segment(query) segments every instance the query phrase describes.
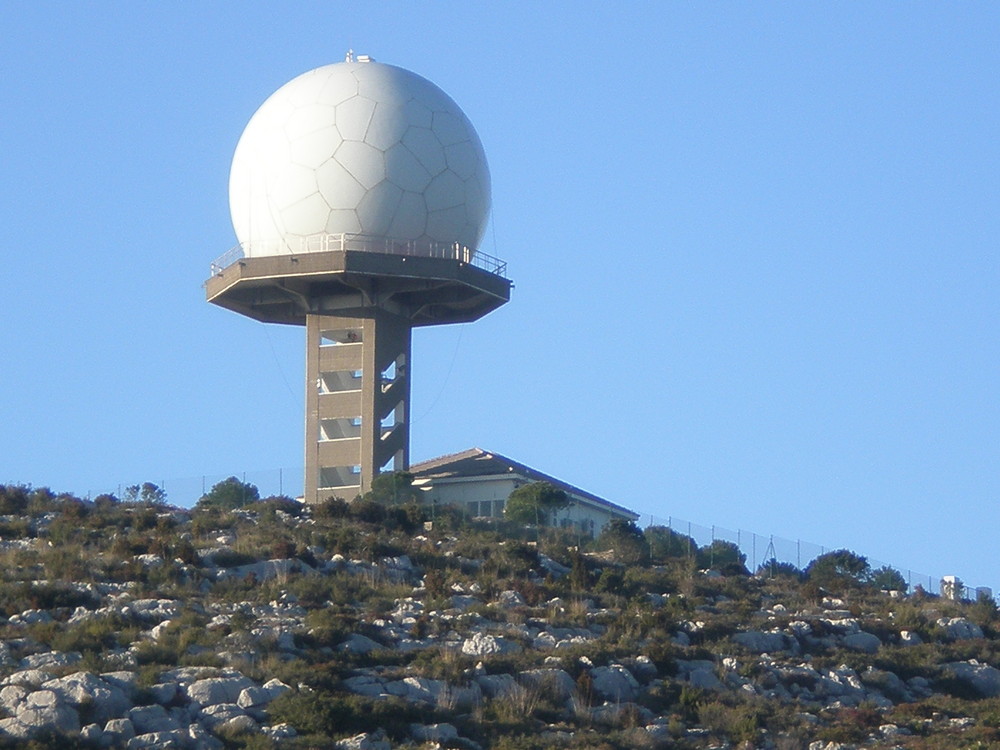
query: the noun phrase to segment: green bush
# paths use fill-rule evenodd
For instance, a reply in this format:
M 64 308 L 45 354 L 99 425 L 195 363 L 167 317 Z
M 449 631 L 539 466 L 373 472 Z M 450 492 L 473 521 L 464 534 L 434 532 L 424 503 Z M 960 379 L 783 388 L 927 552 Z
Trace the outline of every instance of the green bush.
M 246 506 L 256 502 L 260 499 L 259 490 L 255 485 L 241 481 L 233 475 L 213 485 L 209 491 L 198 500 L 197 507 L 202 508 L 214 508 L 224 510 L 230 510 Z
M 401 740 L 409 737 L 409 723 L 428 722 L 428 711 L 393 697 L 375 699 L 357 695 L 321 690 L 305 690 L 286 692 L 274 700 L 267 709 L 271 723 L 287 722 L 302 734 L 332 739 L 351 735 L 377 727 L 384 729 L 389 736 Z

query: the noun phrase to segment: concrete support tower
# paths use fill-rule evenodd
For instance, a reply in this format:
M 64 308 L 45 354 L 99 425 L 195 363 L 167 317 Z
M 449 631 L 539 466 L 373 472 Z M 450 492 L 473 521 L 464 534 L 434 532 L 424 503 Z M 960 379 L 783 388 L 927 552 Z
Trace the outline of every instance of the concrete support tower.
M 234 157 L 230 181 L 230 205 L 239 245 L 214 263 L 205 287 L 208 301 L 264 322 L 306 326 L 305 501 L 316 502 L 332 496 L 350 499 L 370 488 L 371 480 L 383 469 L 404 470 L 409 464 L 411 329 L 419 326 L 474 321 L 508 301 L 511 285 L 503 262 L 477 251 L 489 210 L 489 172 L 478 136 L 458 106 L 434 85 L 410 72 L 349 54 L 347 61 L 313 70 L 284 85 L 261 106 L 244 131 Z

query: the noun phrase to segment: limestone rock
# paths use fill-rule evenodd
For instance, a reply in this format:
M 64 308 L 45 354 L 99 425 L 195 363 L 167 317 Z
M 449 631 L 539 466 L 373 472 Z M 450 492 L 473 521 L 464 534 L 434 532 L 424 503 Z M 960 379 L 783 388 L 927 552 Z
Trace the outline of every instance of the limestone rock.
M 967 683 L 983 697 L 995 697 L 1000 695 L 1000 670 L 972 659 L 965 662 L 953 662 L 944 666 L 958 679 Z
M 133 726 L 137 736 L 146 735 L 153 733 L 168 733 L 180 729 L 180 725 L 167 711 L 163 706 L 158 705 L 134 707 L 127 714 Z
M 483 694 L 490 698 L 500 697 L 509 694 L 515 690 L 517 684 L 513 676 L 509 674 L 497 674 L 495 675 L 479 675 L 474 678 L 476 682 L 482 690 Z
M 965 618 L 941 618 L 936 621 L 937 625 L 945 630 L 949 638 L 953 640 L 966 639 L 979 639 L 983 638 L 983 633 L 980 627 Z
M 189 699 L 203 707 L 220 704 L 236 704 L 242 691 L 251 687 L 256 687 L 255 682 L 241 675 L 237 677 L 214 677 L 195 681 L 186 688 L 186 693 Z
M 39 690 L 29 694 L 18 707 L 15 718 L 31 732 L 45 730 L 52 730 L 62 733 L 77 732 L 80 728 L 80 724 L 78 712 L 65 703 L 58 694 L 50 690 Z
M 130 719 L 113 719 L 108 721 L 104 727 L 104 734 L 113 746 L 123 745 L 136 736 L 135 729 Z
M 517 644 L 506 640 L 504 638 L 477 632 L 470 638 L 464 641 L 461 648 L 461 652 L 466 655 L 481 657 L 498 654 L 517 653 L 521 651 L 521 647 Z
M 234 703 L 219 703 L 221 704 L 208 705 L 201 709 L 198 715 L 199 720 L 208 728 L 214 730 L 236 718 L 246 716 L 246 712 L 240 707 Z
M 103 724 L 113 718 L 120 718 L 132 707 L 132 703 L 121 689 L 88 672 L 79 672 L 46 682 L 41 686 L 58 694 L 67 703 L 76 707 L 88 705 L 95 720 Z
M 353 633 L 343 642 L 337 646 L 337 650 L 353 653 L 365 654 L 384 649 L 385 647 L 370 638 L 360 634 Z
M 606 667 L 597 667 L 591 670 L 591 675 L 594 691 L 604 699 L 615 703 L 630 702 L 636 697 L 640 686 L 631 673 L 623 666 L 619 664 L 613 664 Z
M 29 655 L 21 660 L 20 666 L 25 670 L 43 669 L 50 668 L 61 668 L 71 666 L 77 663 L 82 659 L 82 655 L 77 652 L 70 652 L 66 653 L 54 651 Z
M 571 676 L 565 670 L 553 668 L 541 668 L 520 672 L 517 680 L 523 685 L 543 689 L 547 694 L 557 701 L 563 702 L 569 700 L 576 691 L 576 684 Z
M 187 734 L 179 729 L 175 729 L 177 730 L 148 733 L 137 736 L 128 741 L 126 748 L 129 750 L 143 750 L 147 748 L 183 748 L 188 746 L 188 739 Z
M 506 608 L 524 607 L 527 604 L 521 594 L 516 591 L 510 590 L 505 590 L 499 594 L 497 601 L 500 605 Z
M 457 739 L 459 735 L 457 729 L 452 725 L 448 723 L 441 723 L 431 725 L 411 724 L 409 728 L 411 737 L 418 742 L 430 742 L 447 743 Z
M 843 644 L 846 648 L 870 654 L 875 654 L 882 645 L 879 638 L 873 634 L 861 631 L 844 636 L 843 640 Z
M 391 750 L 391 746 L 383 730 L 376 730 L 375 732 L 367 733 L 363 733 L 347 739 L 338 742 L 333 746 L 339 750 Z
M 788 646 L 786 637 L 783 633 L 777 632 L 748 631 L 736 634 L 731 638 L 734 642 L 754 653 L 763 653 L 784 651 Z
M 272 740 L 277 741 L 293 738 L 297 736 L 297 732 L 290 724 L 284 723 L 274 725 L 261 727 L 260 731 L 267 737 Z

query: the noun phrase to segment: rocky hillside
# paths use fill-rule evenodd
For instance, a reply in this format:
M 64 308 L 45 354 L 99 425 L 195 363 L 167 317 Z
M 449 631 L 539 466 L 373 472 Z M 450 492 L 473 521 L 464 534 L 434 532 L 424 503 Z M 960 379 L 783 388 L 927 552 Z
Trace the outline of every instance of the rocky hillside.
M 699 570 L 705 554 L 678 538 L 656 548 L 648 531 L 584 543 L 556 532 L 466 521 L 440 508 L 430 520 L 420 508 L 334 501 L 307 509 L 285 498 L 264 499 L 233 510 L 205 507 L 189 511 L 166 507 L 155 494 L 128 504 L 107 496 L 88 502 L 42 490 L 0 486 L 0 712 L 0 745 L 23 747 L 342 748 L 868 748 L 983 748 L 1000 746 L 1000 619 L 991 600 L 968 604 L 880 591 L 848 565 L 806 575 L 778 564 L 753 577 L 732 558 L 718 569 Z

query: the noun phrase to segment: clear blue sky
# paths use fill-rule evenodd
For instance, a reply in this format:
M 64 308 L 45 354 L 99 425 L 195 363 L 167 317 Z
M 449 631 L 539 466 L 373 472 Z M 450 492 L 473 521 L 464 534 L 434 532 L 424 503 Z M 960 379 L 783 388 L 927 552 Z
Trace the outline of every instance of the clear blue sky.
M 416 460 L 475 446 L 496 450 L 639 511 L 847 547 L 898 566 L 1000 587 L 996 556 L 1000 462 L 1000 266 L 998 262 L 1000 162 L 1000 9 L 994 3 L 732 3 L 31 3 L 0 5 L 0 202 L 5 232 L 0 383 L 0 479 L 84 494 L 131 482 L 302 466 L 302 330 L 268 327 L 206 304 L 201 286 L 211 261 L 235 243 L 227 206 L 228 168 L 235 144 L 250 115 L 271 92 L 299 73 L 342 58 L 348 47 L 429 77 L 458 101 L 481 133 L 493 174 L 494 217 L 484 250 L 507 259 L 516 285 L 510 305 L 473 325 L 415 332 L 412 452 Z

